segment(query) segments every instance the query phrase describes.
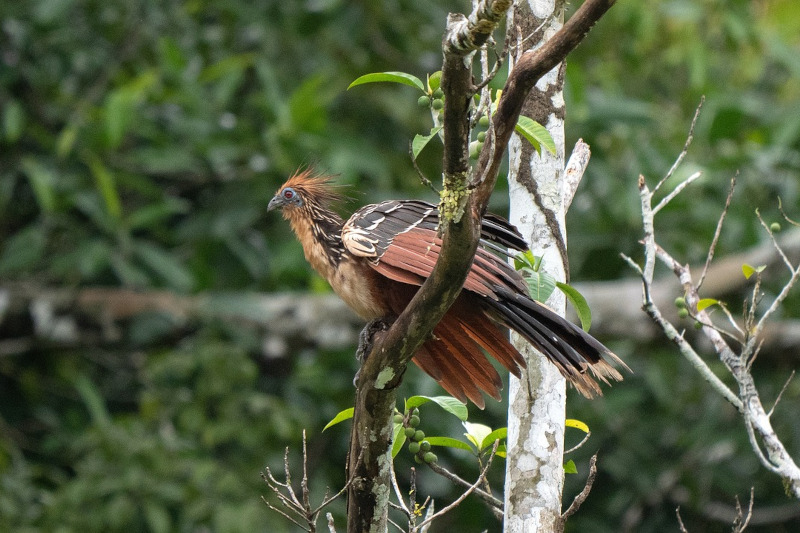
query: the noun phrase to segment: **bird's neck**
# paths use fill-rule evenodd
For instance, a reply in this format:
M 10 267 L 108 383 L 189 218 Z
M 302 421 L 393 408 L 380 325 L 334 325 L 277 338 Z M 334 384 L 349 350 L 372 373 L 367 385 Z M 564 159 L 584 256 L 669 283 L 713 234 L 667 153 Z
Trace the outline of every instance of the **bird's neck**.
M 345 252 L 341 235 L 344 222 L 334 211 L 318 206 L 308 206 L 297 210 L 288 210 L 286 214 L 292 228 L 302 245 L 306 259 L 318 273 L 330 282 L 335 274 L 336 268 L 343 259 Z

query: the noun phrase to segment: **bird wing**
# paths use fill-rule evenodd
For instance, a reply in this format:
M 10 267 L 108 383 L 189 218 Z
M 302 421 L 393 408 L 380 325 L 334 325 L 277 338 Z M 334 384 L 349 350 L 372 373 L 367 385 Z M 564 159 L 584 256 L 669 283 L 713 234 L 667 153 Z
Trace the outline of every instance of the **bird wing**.
M 434 329 L 433 336 L 416 352 L 414 361 L 454 396 L 464 402 L 468 399 L 482 408 L 481 389 L 494 397 L 499 397 L 500 378 L 482 354 L 481 347 L 518 377 L 526 361 L 504 337 L 497 326 L 513 329 L 544 354 L 581 393 L 589 397 L 602 392 L 594 378 L 606 382 L 623 378 L 607 361 L 626 367 L 617 357 L 585 331 L 530 298 L 526 282 L 507 262 L 508 248 L 521 251 L 528 249 L 525 241 L 512 225 L 500 217 L 490 215 L 483 218 L 480 244 L 458 300 Z M 366 260 L 375 271 L 391 280 L 412 286 L 420 286 L 430 275 L 440 254 L 442 241 L 438 233 L 439 220 L 437 206 L 420 201 L 389 201 L 364 207 L 358 211 L 345 223 L 342 233 L 343 244 L 350 253 Z M 400 313 L 408 300 L 403 303 L 395 312 Z
M 414 285 L 421 285 L 431 273 L 440 253 L 442 241 L 438 234 L 439 218 L 437 206 L 423 201 L 413 200 L 398 201 L 394 200 L 366 206 L 353 214 L 343 227 L 342 238 L 345 248 L 354 255 L 368 259 L 371 265 L 376 271 L 393 280 Z M 527 245 L 517 230 L 505 220 L 495 215 L 487 215 L 482 221 L 480 246 L 464 286 L 466 290 L 485 296 L 493 297 L 495 287 L 506 287 L 514 292 L 525 289 L 525 282 L 504 259 L 509 255 L 508 248 L 520 251 L 527 250 Z

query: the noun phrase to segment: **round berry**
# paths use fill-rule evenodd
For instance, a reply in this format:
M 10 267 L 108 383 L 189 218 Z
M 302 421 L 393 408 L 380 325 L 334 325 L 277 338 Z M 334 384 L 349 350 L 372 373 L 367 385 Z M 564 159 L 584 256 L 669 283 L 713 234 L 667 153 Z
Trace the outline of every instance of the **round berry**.
M 694 326 L 695 329 L 698 330 L 702 329 L 703 325 L 701 322 L 697 321 L 695 321 Z
M 438 99 L 442 99 L 444 97 L 444 93 L 442 89 L 441 88 L 437 88 L 433 93 L 433 97 Z
M 484 131 L 477 133 L 477 140 L 480 142 L 484 142 L 486 137 L 486 132 L 482 132 Z
M 689 313 L 687 309 L 685 308 L 681 308 L 678 312 L 678 316 L 683 319 L 687 318 L 689 315 Z
M 443 105 L 443 100 L 437 98 L 432 101 L 432 105 L 433 109 L 438 110 L 439 110 L 443 109 L 444 103 Z
M 686 301 L 684 297 L 677 297 L 674 302 L 675 306 L 679 308 L 685 308 L 686 306 Z
M 405 433 L 406 437 L 410 439 L 413 438 L 416 432 L 416 431 L 414 428 L 408 427 L 405 429 Z
M 420 452 L 421 447 L 419 442 L 413 442 L 413 441 L 409 443 L 408 448 L 409 452 L 413 454 L 416 454 Z
M 424 440 L 425 436 L 424 432 L 421 430 L 416 430 L 413 437 L 413 440 L 419 442 L 423 440 Z
M 420 443 L 420 447 L 421 451 L 426 452 L 430 451 L 431 447 L 430 441 L 424 440 Z
M 434 463 L 438 461 L 438 457 L 432 452 L 426 452 L 423 457 L 424 462 L 428 464 Z
M 471 159 L 478 159 L 480 153 L 481 143 L 477 141 L 472 141 L 469 145 L 469 155 Z
M 781 226 L 778 222 L 774 222 L 770 225 L 770 229 L 773 233 L 781 231 Z
M 395 414 L 393 420 L 395 424 L 402 424 L 404 419 L 403 415 L 399 414 Z
M 412 428 L 416 428 L 419 424 L 420 420 L 419 416 L 416 415 L 412 415 L 409 420 L 409 424 Z
M 483 127 L 488 127 L 490 122 L 489 117 L 485 115 L 482 115 L 479 120 L 478 124 Z
M 428 108 L 431 104 L 431 100 L 429 96 L 425 95 L 419 97 L 418 102 L 419 107 L 424 108 Z

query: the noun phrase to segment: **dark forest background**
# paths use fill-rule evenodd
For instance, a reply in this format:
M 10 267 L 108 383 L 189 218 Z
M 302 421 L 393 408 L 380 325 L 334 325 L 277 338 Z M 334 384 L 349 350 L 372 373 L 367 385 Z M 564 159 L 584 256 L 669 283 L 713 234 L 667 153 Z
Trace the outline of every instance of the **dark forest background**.
M 293 531 L 291 524 L 267 508 L 260 496 L 270 497 L 260 475 L 266 466 L 281 472 L 285 446 L 297 467 L 302 431 L 307 430 L 314 498 L 343 484 L 349 425 L 321 430 L 336 413 L 352 405 L 355 333 L 360 326 L 326 296 L 331 289 L 310 271 L 288 227 L 265 206 L 283 180 L 299 166 L 312 164 L 339 176 L 353 200 L 341 210 L 392 197 L 433 197 L 410 166 L 408 141 L 431 126 L 410 87 L 377 83 L 345 91 L 351 80 L 371 71 L 406 71 L 421 77 L 440 69 L 440 41 L 447 11 L 469 11 L 468 2 L 307 0 L 303 1 L 22 0 L 0 5 L 0 531 L 215 531 Z M 593 157 L 568 219 L 571 279 L 608 285 L 633 276 L 618 253 L 640 258 L 639 173 L 653 181 L 664 175 L 684 145 L 691 117 L 703 94 L 706 100 L 681 177 L 702 169 L 704 177 L 659 217 L 660 242 L 691 263 L 703 262 L 732 177 L 738 172 L 738 189 L 716 255 L 736 254 L 767 241 L 753 211 L 758 208 L 767 221 L 779 220 L 778 196 L 788 214 L 800 219 L 800 6 L 794 0 L 619 2 L 569 59 L 567 71 L 567 150 L 580 137 L 591 145 Z M 599 450 L 599 474 L 594 491 L 568 526 L 568 531 L 677 531 L 676 506 L 690 531 L 729 531 L 737 494 L 744 503 L 755 486 L 754 531 L 799 531 L 800 508 L 755 458 L 739 415 L 707 386 L 661 337 L 600 335 L 635 371 L 602 398 L 589 402 L 571 393 L 567 415 L 587 422 L 593 433 L 588 444 L 572 455 L 580 473 L 568 476 L 565 501 L 582 488 L 590 455 Z M 800 367 L 800 346 L 776 342 L 754 365 L 765 402 L 774 400 L 792 369 Z M 795 458 L 800 457 L 800 380 L 793 380 L 773 420 Z M 499 526 L 478 501 L 469 498 L 437 531 L 496 531 Z M 464 429 L 435 406 L 425 405 L 420 416 L 426 433 L 459 437 Z M 420 489 L 442 505 L 458 491 L 446 482 L 423 471 Z M 466 451 L 441 451 L 440 461 L 470 478 L 478 467 Z M 404 382 L 404 394 L 442 394 L 433 381 L 414 369 Z M 496 427 L 504 425 L 505 406 L 492 402 L 483 413 L 471 407 L 470 419 Z M 432 144 L 419 159 L 428 176 L 439 175 L 440 153 Z M 783 320 L 800 317 L 799 292 L 785 305 Z M 501 179 L 492 209 L 503 215 L 508 203 Z M 733 289 L 724 297 L 735 314 L 746 291 Z M 778 265 L 764 287 L 767 299 L 783 278 Z M 395 463 L 406 480 L 412 457 L 403 451 Z M 491 478 L 497 491 L 502 488 L 502 461 L 497 461 Z M 617 307 L 639 308 L 639 298 L 618 299 Z M 331 509 L 343 526 L 340 501 Z

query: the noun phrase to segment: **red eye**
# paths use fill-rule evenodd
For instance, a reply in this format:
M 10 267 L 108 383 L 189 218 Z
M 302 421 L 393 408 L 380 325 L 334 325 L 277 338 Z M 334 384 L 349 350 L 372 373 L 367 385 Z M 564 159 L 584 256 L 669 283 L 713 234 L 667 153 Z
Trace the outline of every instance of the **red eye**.
M 283 193 L 283 197 L 288 200 L 292 199 L 293 198 L 295 194 L 293 190 L 289 189 L 285 189 Z

